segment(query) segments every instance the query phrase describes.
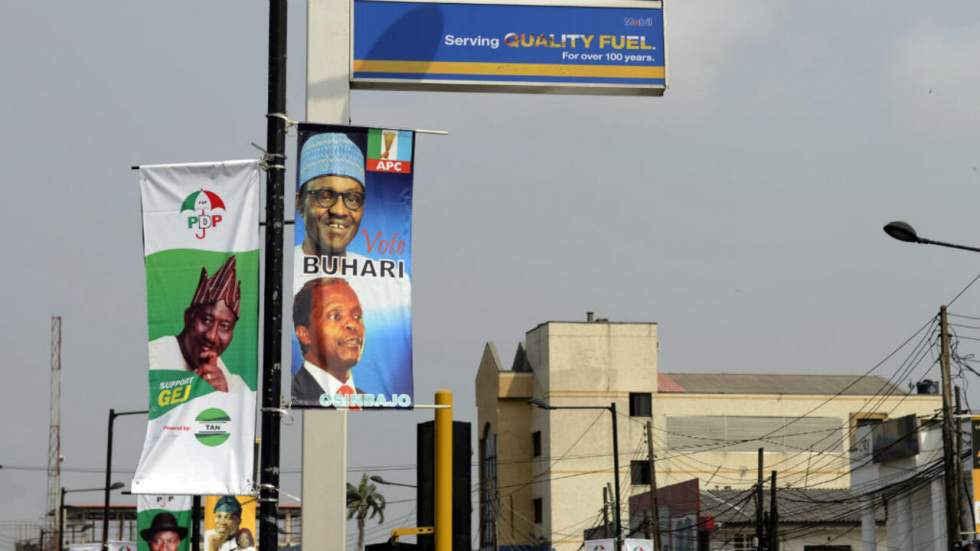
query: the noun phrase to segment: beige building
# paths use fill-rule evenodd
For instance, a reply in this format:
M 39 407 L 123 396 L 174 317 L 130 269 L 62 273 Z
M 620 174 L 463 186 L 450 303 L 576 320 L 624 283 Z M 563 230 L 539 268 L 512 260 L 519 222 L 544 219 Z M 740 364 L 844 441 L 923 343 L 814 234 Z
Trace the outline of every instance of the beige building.
M 476 379 L 480 468 L 480 549 L 527 549 L 529 545 L 560 551 L 574 551 L 582 544 L 584 530 L 603 525 L 603 492 L 614 483 L 612 403 L 616 409 L 623 527 L 629 527 L 628 497 L 649 492 L 650 473 L 647 461 L 646 424 L 651 421 L 658 487 L 698 478 L 701 491 L 749 489 L 757 480 L 757 448 L 764 448 L 764 472 L 778 471 L 778 486 L 802 489 L 845 489 L 850 487 L 849 451 L 857 427 L 908 414 L 931 415 L 940 408 L 941 397 L 931 394 L 911 394 L 878 376 L 822 375 L 660 373 L 658 363 L 659 342 L 656 323 L 619 323 L 601 320 L 582 322 L 546 322 L 528 331 L 508 370 L 502 362 L 493 343 L 486 344 Z M 701 516 L 705 517 L 720 506 L 701 497 Z M 533 398 L 559 409 L 541 409 L 528 403 Z

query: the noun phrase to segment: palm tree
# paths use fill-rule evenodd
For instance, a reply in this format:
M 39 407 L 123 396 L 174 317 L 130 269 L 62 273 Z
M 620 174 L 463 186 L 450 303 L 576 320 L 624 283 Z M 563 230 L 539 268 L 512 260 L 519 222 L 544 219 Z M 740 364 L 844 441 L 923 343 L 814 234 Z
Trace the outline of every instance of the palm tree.
M 368 475 L 364 473 L 358 487 L 347 482 L 347 519 L 356 518 L 358 531 L 357 549 L 363 551 L 364 547 L 364 532 L 366 519 L 373 518 L 376 514 L 379 518 L 378 523 L 382 524 L 384 520 L 383 512 L 386 504 L 385 498 L 377 489 L 375 485 L 369 482 Z

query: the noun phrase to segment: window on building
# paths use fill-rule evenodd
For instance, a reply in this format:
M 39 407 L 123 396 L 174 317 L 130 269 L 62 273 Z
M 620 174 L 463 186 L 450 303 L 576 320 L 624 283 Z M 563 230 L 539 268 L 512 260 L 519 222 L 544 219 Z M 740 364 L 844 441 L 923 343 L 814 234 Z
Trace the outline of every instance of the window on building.
M 533 457 L 539 457 L 542 455 L 541 440 L 541 431 L 536 431 L 532 433 L 532 439 Z
M 649 461 L 631 461 L 631 483 L 634 485 L 649 485 L 651 482 L 651 473 Z
M 480 518 L 481 522 L 480 539 L 480 547 L 481 551 L 497 550 L 497 527 L 496 512 L 498 508 L 496 450 L 496 436 L 492 431 L 488 422 L 484 427 L 482 437 L 480 441 L 480 483 L 481 487 L 480 498 Z
M 857 412 L 850 415 L 850 449 L 852 452 L 857 451 L 862 451 L 870 453 L 871 447 L 871 440 L 874 429 L 887 419 L 887 414 L 874 412 Z
M 543 521 L 543 502 L 542 498 L 538 498 L 533 500 L 534 517 L 534 524 L 541 524 Z
M 630 401 L 630 416 L 635 417 L 651 417 L 652 409 L 652 397 L 651 393 L 630 393 L 629 397 Z
M 741 534 L 735 534 L 732 539 L 732 543 L 733 551 L 755 551 L 754 541 L 754 537 L 752 536 Z

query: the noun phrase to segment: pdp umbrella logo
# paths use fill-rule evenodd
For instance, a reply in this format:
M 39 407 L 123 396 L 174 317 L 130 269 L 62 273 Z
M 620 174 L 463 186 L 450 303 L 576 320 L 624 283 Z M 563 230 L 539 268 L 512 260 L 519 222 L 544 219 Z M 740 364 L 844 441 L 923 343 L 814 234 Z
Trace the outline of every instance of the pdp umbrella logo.
M 195 436 L 199 442 L 210 447 L 215 447 L 221 445 L 231 436 L 227 429 L 231 419 L 226 412 L 217 408 L 208 408 L 201 412 L 196 418 Z
M 213 192 L 203 189 L 193 192 L 182 201 L 180 212 L 191 211 L 187 218 L 187 228 L 193 231 L 196 239 L 205 239 L 208 229 L 214 228 L 222 221 L 223 215 L 214 213 L 215 210 L 226 211 L 226 207 L 220 196 Z

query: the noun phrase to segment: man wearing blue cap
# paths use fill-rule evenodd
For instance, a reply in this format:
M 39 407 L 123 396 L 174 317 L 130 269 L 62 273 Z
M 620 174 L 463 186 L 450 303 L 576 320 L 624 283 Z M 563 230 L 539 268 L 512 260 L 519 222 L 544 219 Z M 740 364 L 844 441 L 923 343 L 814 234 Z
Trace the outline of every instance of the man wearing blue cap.
M 296 256 L 312 255 L 343 256 L 347 255 L 347 247 L 357 234 L 364 211 L 365 201 L 365 161 L 363 152 L 344 133 L 323 133 L 312 136 L 304 143 L 300 155 L 300 185 L 296 200 L 297 210 L 302 216 L 305 232 L 304 241 L 297 247 Z
M 235 551 L 239 549 L 236 535 L 240 527 L 242 508 L 235 496 L 222 496 L 217 501 L 214 509 L 215 517 L 215 528 L 206 532 L 205 537 L 207 551 Z

